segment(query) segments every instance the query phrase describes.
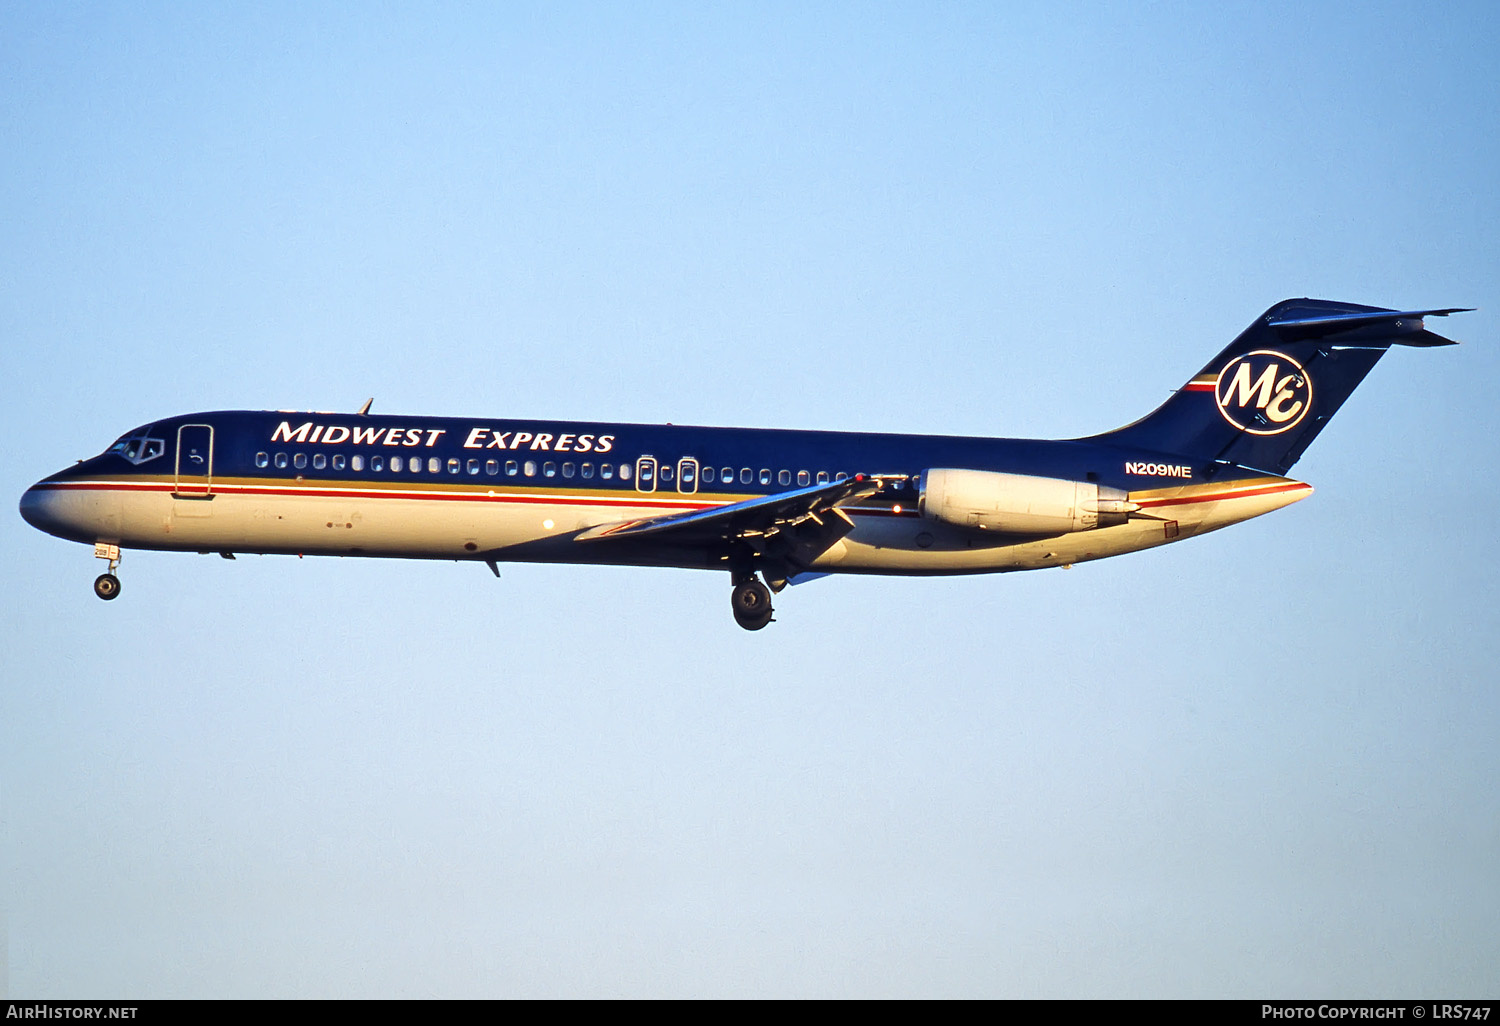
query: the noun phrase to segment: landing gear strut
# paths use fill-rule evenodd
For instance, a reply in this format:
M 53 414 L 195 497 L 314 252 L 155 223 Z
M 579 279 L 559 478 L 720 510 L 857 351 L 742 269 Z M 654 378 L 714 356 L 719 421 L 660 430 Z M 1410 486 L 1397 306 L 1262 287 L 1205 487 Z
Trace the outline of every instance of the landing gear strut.
M 731 601 L 734 619 L 744 629 L 754 631 L 764 628 L 772 619 L 771 590 L 758 579 L 752 576 L 736 583 L 732 592 Z
M 96 542 L 95 557 L 109 560 L 109 571 L 97 577 L 94 583 L 94 590 L 99 599 L 112 600 L 118 596 L 121 590 L 121 583 L 114 572 L 118 568 L 120 561 L 120 551 L 117 545 Z

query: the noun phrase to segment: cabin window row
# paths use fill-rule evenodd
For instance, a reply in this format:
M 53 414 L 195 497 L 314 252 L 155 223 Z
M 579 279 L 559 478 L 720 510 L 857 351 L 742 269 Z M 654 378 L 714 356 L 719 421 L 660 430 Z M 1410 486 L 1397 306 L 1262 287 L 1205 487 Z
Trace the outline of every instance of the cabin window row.
M 341 471 L 347 468 L 355 472 L 399 472 L 480 476 L 500 476 L 502 472 L 501 462 L 492 458 L 488 460 L 429 457 L 373 456 L 353 455 L 346 458 L 343 454 L 274 453 L 257 452 L 254 463 L 258 468 L 332 470 Z M 503 473 L 507 476 L 522 474 L 528 477 L 541 476 L 592 479 L 596 476 L 606 480 L 614 479 L 617 469 L 616 464 L 565 463 L 506 460 L 503 465 Z M 621 479 L 631 478 L 631 465 L 623 464 L 617 468 Z
M 604 464 L 525 460 L 489 460 L 409 456 L 351 455 L 337 454 L 293 452 L 257 452 L 254 459 L 257 468 L 326 470 L 364 472 L 367 466 L 371 472 L 418 473 L 478 476 L 507 476 L 580 478 L 586 480 L 598 479 L 630 481 L 638 475 L 638 488 L 654 490 L 657 483 L 670 484 L 677 478 L 680 491 L 696 491 L 699 479 L 705 484 L 713 483 L 769 486 L 774 482 L 780 486 L 822 484 L 848 479 L 848 473 L 764 468 L 699 466 L 695 460 L 683 459 L 675 470 L 671 463 L 658 464 L 651 456 L 640 460 L 639 476 L 631 463 Z

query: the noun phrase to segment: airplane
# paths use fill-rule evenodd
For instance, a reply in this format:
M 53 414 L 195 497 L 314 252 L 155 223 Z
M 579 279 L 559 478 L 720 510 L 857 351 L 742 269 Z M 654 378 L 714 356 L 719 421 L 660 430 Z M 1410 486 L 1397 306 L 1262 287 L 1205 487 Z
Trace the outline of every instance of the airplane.
M 110 601 L 121 593 L 116 571 L 124 548 L 199 552 L 452 559 L 482 562 L 498 577 L 500 562 L 519 561 L 715 569 L 729 573 L 734 620 L 752 632 L 772 622 L 772 596 L 788 585 L 836 573 L 927 575 L 1008 572 L 1070 565 L 1183 540 L 1264 514 L 1307 497 L 1312 486 L 1284 475 L 1391 345 L 1430 347 L 1457 344 L 1425 329 L 1424 318 L 1467 312 L 1466 308 L 1399 310 L 1297 298 L 1272 306 L 1153 413 L 1118 430 L 1070 440 L 1041 440 L 501 419 L 371 416 L 369 401 L 357 414 L 229 411 L 170 417 L 131 430 L 101 454 L 37 481 L 19 500 L 22 517 L 44 532 L 92 546 L 109 570 L 94 581 L 97 596 Z

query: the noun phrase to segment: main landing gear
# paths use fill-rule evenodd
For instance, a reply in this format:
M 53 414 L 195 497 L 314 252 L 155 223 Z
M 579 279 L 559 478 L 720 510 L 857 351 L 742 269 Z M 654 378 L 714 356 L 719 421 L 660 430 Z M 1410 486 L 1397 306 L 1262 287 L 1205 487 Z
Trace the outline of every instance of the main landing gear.
M 121 590 L 121 583 L 114 571 L 118 568 L 120 561 L 120 551 L 118 546 L 105 543 L 95 543 L 95 557 L 109 560 L 109 571 L 97 577 L 94 583 L 94 590 L 99 599 L 112 600 L 118 596 Z
M 756 577 L 752 575 L 747 578 L 736 580 L 731 597 L 731 601 L 734 618 L 742 628 L 752 631 L 760 630 L 772 621 L 773 610 L 770 589 Z

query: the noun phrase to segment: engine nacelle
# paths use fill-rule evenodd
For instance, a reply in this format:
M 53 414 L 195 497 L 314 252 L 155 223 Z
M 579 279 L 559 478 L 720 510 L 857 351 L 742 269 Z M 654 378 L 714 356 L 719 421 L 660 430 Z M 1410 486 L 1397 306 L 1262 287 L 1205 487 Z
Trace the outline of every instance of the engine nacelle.
M 923 474 L 919 506 L 922 515 L 954 526 L 1022 535 L 1054 535 L 1123 524 L 1138 505 L 1128 501 L 1126 491 L 1090 482 L 966 469 L 930 469 Z

